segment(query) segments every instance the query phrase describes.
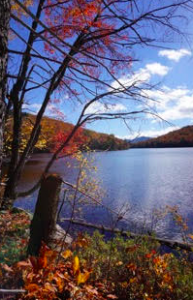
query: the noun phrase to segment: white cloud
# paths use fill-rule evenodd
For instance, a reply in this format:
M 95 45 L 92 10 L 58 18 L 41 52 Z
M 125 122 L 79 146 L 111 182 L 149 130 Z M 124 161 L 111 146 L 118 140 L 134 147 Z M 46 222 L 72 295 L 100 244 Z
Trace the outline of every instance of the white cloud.
M 175 89 L 170 89 L 169 87 L 165 86 L 164 86 L 159 90 L 149 90 L 143 89 L 142 94 L 151 99 L 153 100 L 148 102 L 150 103 L 149 104 L 152 108 L 152 106 L 158 109 L 165 109 L 168 105 L 175 104 L 176 104 L 177 101 L 188 94 L 189 94 L 189 90 L 185 88 L 179 87 L 178 87 Z
M 41 104 L 37 103 L 30 104 L 24 103 L 23 105 L 23 109 L 29 112 L 36 113 L 38 112 L 41 107 Z
M 122 104 L 121 103 L 115 104 L 106 104 L 98 102 L 95 102 L 89 106 L 87 110 L 86 108 L 86 113 L 88 114 L 105 113 L 112 113 L 116 112 L 125 111 L 126 109 L 126 107 Z
M 138 86 L 143 83 L 145 83 L 149 82 L 152 77 L 152 76 L 157 75 L 162 77 L 166 75 L 169 72 L 170 68 L 157 62 L 149 64 L 146 64 L 144 68 L 141 68 L 135 73 L 131 76 L 125 76 L 118 79 L 119 81 L 120 82 L 114 81 L 112 82 L 111 86 L 114 88 L 121 88 L 119 82 L 126 87 L 126 86 L 130 86 L 134 84 Z
M 45 114 L 46 115 L 51 117 L 63 119 L 64 118 L 64 114 L 63 114 L 62 110 L 58 109 L 56 105 L 50 104 L 49 103 L 46 109 Z M 34 103 L 30 104 L 26 103 L 23 106 L 23 110 L 28 112 L 31 113 L 37 114 L 40 109 L 42 105 L 38 103 Z
M 159 128 L 161 129 L 146 130 L 140 131 L 139 134 L 133 133 L 129 134 L 126 136 L 117 136 L 118 138 L 125 139 L 133 139 L 144 136 L 147 137 L 153 138 L 156 137 L 163 135 L 175 130 L 179 129 L 179 127 L 170 126 L 168 127 L 163 129 Z
M 147 64 L 145 68 L 151 75 L 155 75 L 164 76 L 168 73 L 169 69 L 169 67 L 168 67 L 156 62 L 157 63 Z
M 191 54 L 191 52 L 189 50 L 185 49 L 181 49 L 177 50 L 163 50 L 159 51 L 159 56 L 165 57 L 176 62 L 178 62 L 182 57 L 186 56 L 190 56 Z
M 191 118 L 192 120 L 193 114 L 193 90 L 190 90 L 186 88 L 178 87 L 173 89 L 165 86 L 160 90 L 154 90 L 156 91 L 150 90 L 142 90 L 145 95 L 150 97 L 150 98 L 156 100 L 154 101 L 150 101 L 149 99 L 149 105 L 156 111 L 159 116 L 165 120 L 170 121 L 179 120 L 187 118 Z
M 164 111 L 160 114 L 163 119 L 168 120 L 179 120 L 187 118 L 192 118 L 193 114 L 193 92 L 191 95 L 187 95 L 176 101 L 176 105 L 172 106 L 174 107 L 169 107 Z
M 143 136 L 153 137 L 157 137 L 168 133 L 175 130 L 179 129 L 179 127 L 169 126 L 171 127 L 164 128 L 166 129 L 154 130 L 148 130 L 143 132 Z

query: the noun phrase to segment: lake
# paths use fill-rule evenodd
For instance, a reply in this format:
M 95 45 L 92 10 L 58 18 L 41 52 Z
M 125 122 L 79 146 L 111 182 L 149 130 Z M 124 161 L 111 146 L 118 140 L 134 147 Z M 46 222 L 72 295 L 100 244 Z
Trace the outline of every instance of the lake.
M 104 193 L 103 200 L 103 204 L 116 211 L 125 210 L 124 218 L 116 224 L 117 216 L 103 207 L 95 207 L 88 204 L 83 207 L 81 217 L 86 219 L 87 221 L 110 226 L 115 223 L 118 227 L 141 233 L 145 230 L 155 230 L 158 236 L 176 239 L 181 239 L 181 229 L 175 223 L 171 214 L 161 218 L 159 213 L 155 213 L 155 209 L 164 212 L 167 205 L 172 206 L 177 206 L 179 212 L 186 220 L 188 224 L 190 232 L 193 232 L 193 148 L 163 148 L 161 149 L 132 149 L 124 151 L 98 152 L 91 154 L 94 164 L 98 169 L 97 174 L 90 171 L 88 175 L 91 178 L 95 177 L 99 181 Z M 36 182 L 50 157 L 50 154 L 35 154 L 27 164 L 20 182 L 19 190 L 23 191 L 29 189 Z M 68 159 L 75 168 L 67 168 L 65 159 L 59 159 L 52 168 L 50 172 L 59 173 L 66 181 L 75 182 L 77 171 L 76 166 L 76 162 Z M 16 206 L 22 207 L 33 211 L 37 197 L 38 191 L 24 199 L 16 200 Z M 64 217 L 69 208 L 64 208 L 62 213 Z M 90 154 L 84 154 L 88 157 Z

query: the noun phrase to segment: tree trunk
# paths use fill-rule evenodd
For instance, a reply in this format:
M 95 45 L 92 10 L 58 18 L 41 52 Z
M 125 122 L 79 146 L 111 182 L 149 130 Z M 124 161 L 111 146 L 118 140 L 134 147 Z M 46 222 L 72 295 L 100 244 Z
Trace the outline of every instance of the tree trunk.
M 49 175 L 42 180 L 42 182 L 39 193 L 33 218 L 30 228 L 30 239 L 28 247 L 28 254 L 38 256 L 42 241 L 49 245 L 56 229 L 57 214 L 58 210 L 59 197 L 62 181 L 61 176 L 53 174 Z
M 81 33 L 77 38 L 74 43 L 68 55 L 64 58 L 63 62 L 55 73 L 54 73 L 50 82 L 50 85 L 46 93 L 44 100 L 40 109 L 36 117 L 36 120 L 29 139 L 24 151 L 22 153 L 18 163 L 15 167 L 10 174 L 8 182 L 5 191 L 4 196 L 5 194 L 4 200 L 3 207 L 9 208 L 13 205 L 15 194 L 15 188 L 16 186 L 25 164 L 26 158 L 28 158 L 30 152 L 32 152 L 39 135 L 41 128 L 41 121 L 43 116 L 52 94 L 58 87 L 66 71 L 71 60 L 71 57 L 75 55 L 78 51 L 82 45 L 81 41 L 83 33 Z M 40 0 L 40 8 L 42 7 L 44 0 Z M 15 98 L 16 90 L 15 90 L 13 94 Z M 35 17 L 38 21 L 39 15 Z M 34 32 L 36 27 L 32 26 Z M 21 78 L 25 77 L 23 72 Z M 53 163 L 54 157 L 52 158 L 51 164 Z M 28 41 L 28 45 L 30 45 L 31 41 Z M 47 168 L 51 165 L 49 164 Z M 26 50 L 25 56 L 27 52 Z
M 26 49 L 23 56 L 20 68 L 18 74 L 18 78 L 13 87 L 10 94 L 11 103 L 13 104 L 13 137 L 11 153 L 11 159 L 8 170 L 8 179 L 7 184 L 5 189 L 4 198 L 1 208 L 6 209 L 12 207 L 15 199 L 15 191 L 18 180 L 19 180 L 20 170 L 18 163 L 19 157 L 19 151 L 21 131 L 22 120 L 21 119 L 23 99 L 25 97 L 20 98 L 20 94 L 25 88 L 28 82 L 28 77 L 31 71 L 29 73 L 27 77 L 29 64 L 31 59 L 30 52 L 31 54 L 31 49 L 36 38 L 34 31 L 36 31 L 38 25 L 38 21 L 40 18 L 45 0 L 39 0 L 38 6 L 36 14 L 36 19 L 32 23 L 32 30 L 30 33 L 27 43 Z
M 8 34 L 10 18 L 10 0 L 1 0 L 0 9 L 0 174 L 1 176 L 1 171 L 3 155 L 3 138 L 4 124 L 5 108 L 6 86 L 6 80 L 7 64 L 8 50 L 7 52 Z
M 11 162 L 10 160 L 9 167 L 7 177 L 8 177 L 7 186 L 5 190 L 4 196 L 4 200 L 2 204 L 3 209 L 4 208 L 8 208 L 12 206 L 13 200 L 15 197 L 16 180 L 14 180 L 14 174 L 16 166 L 18 162 L 19 154 L 20 141 L 21 131 L 21 111 L 19 107 L 18 99 L 17 101 L 14 101 L 13 118 L 14 122 L 13 123 L 13 132 L 12 149 Z

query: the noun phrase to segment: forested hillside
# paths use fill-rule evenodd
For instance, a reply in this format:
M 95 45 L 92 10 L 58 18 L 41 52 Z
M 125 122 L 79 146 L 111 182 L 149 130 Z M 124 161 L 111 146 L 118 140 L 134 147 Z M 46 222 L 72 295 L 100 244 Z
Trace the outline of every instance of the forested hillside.
M 73 124 L 54 119 L 47 117 L 43 117 L 41 124 L 41 130 L 34 151 L 37 152 L 51 152 L 55 150 L 66 138 L 70 132 L 73 128 Z M 80 149 L 84 150 L 87 146 L 92 150 L 121 150 L 129 148 L 129 143 L 123 140 L 116 138 L 114 135 L 110 134 L 99 133 L 88 129 L 81 128 L 78 131 L 73 140 L 74 144 Z M 22 135 L 20 151 L 23 151 L 32 129 L 35 121 L 36 116 L 31 114 L 24 113 L 23 116 Z M 6 149 L 6 153 L 8 153 L 11 146 L 12 138 L 11 130 L 12 126 L 12 119 L 11 116 L 8 122 L 7 121 L 5 137 L 6 135 L 6 144 L 5 142 Z
M 133 148 L 155 148 L 174 147 L 193 147 L 193 126 L 186 126 L 188 127 L 184 127 L 178 130 L 173 131 L 169 133 L 156 138 L 152 138 L 152 139 L 146 141 L 140 142 L 133 144 L 132 145 Z

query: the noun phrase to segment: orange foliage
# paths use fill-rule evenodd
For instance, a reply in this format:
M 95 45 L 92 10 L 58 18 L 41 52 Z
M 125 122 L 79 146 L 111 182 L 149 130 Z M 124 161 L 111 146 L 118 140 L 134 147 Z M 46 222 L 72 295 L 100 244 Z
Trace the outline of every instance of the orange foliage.
M 24 287 L 27 291 L 27 293 L 21 297 L 24 300 L 30 300 L 35 299 L 40 300 L 47 299 L 45 300 L 61 299 L 63 297 L 66 299 L 84 299 L 103 300 L 105 299 L 102 294 L 97 288 L 87 283 L 89 279 L 91 271 L 81 267 L 81 265 L 78 256 L 73 257 L 71 251 L 69 250 L 64 251 L 61 255 L 63 259 L 57 262 L 57 258 L 58 254 L 56 251 L 50 249 L 43 243 L 40 252 L 39 257 L 30 257 L 27 261 L 23 261 L 16 264 L 15 269 L 16 272 L 21 271 L 24 283 Z

